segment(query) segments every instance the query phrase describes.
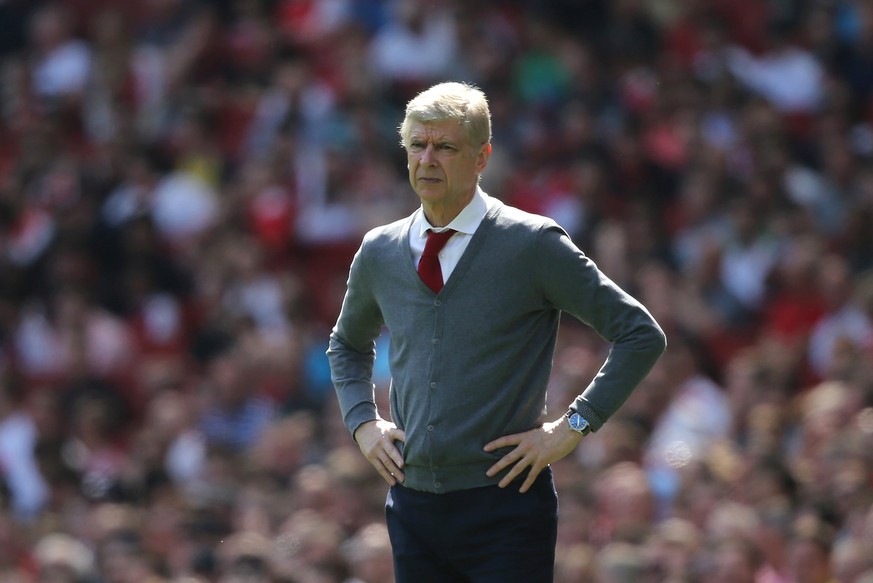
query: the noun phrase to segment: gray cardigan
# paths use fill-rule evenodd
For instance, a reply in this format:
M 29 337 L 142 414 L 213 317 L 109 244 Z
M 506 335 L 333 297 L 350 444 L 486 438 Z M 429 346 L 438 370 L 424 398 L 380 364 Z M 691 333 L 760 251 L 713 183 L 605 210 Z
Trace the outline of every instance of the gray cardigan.
M 398 444 L 404 456 L 405 486 L 424 491 L 445 492 L 498 483 L 500 475 L 488 479 L 484 472 L 508 450 L 486 453 L 482 447 L 495 438 L 541 426 L 561 311 L 575 316 L 613 344 L 600 371 L 572 406 L 586 417 L 595 432 L 620 407 L 666 349 L 664 333 L 645 308 L 606 277 L 553 220 L 521 211 L 495 200 L 441 292 L 435 295 L 418 277 L 409 246 L 409 229 L 415 215 L 368 232 L 352 263 L 346 295 L 327 352 L 344 423 L 351 434 L 362 423 L 377 418 L 372 379 L 375 340 L 386 325 L 391 337 L 389 360 L 392 377 L 390 396 L 391 420 L 406 432 L 406 444 Z

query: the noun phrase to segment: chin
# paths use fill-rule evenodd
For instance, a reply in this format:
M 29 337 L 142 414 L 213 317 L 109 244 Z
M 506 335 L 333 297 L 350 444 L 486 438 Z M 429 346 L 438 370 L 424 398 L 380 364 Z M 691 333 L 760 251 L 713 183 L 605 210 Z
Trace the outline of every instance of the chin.
M 423 201 L 430 202 L 437 202 L 444 198 L 444 193 L 440 188 L 439 190 L 428 188 L 421 188 L 417 190 L 418 197 Z

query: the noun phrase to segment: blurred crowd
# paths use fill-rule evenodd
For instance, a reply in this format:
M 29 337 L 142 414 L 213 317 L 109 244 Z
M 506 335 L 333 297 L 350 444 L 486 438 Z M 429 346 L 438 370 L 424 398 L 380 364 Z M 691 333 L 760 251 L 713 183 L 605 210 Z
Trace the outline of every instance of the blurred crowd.
M 873 583 L 873 1 L 858 0 L 0 0 L 0 574 L 3 583 L 389 583 L 394 579 L 383 513 L 386 487 L 341 426 L 324 354 L 353 253 L 367 228 L 404 216 L 416 207 L 396 129 L 407 99 L 436 80 L 475 82 L 490 97 L 495 150 L 482 187 L 507 203 L 557 219 L 608 275 L 647 305 L 667 332 L 669 351 L 618 415 L 554 468 L 561 499 L 557 583 Z M 552 418 L 596 375 L 608 346 L 582 325 L 564 319 L 549 396 Z M 387 402 L 386 339 L 379 340 L 377 399 Z

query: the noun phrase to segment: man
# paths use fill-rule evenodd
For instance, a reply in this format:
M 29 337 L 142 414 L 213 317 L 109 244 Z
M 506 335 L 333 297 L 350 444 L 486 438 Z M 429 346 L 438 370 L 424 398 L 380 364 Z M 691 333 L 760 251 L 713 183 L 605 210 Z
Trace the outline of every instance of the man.
M 605 277 L 552 220 L 516 210 L 485 194 L 477 185 L 492 152 L 489 108 L 483 92 L 463 83 L 440 83 L 410 100 L 399 134 L 407 155 L 410 182 L 422 204 L 411 216 L 368 233 L 352 263 L 346 295 L 327 350 L 344 423 L 366 457 L 390 486 L 386 514 L 398 583 L 504 582 L 535 583 L 552 581 L 557 521 L 557 499 L 548 465 L 571 453 L 585 434 L 598 429 L 618 409 L 666 348 L 664 334 L 645 308 Z M 574 315 L 614 344 L 596 379 L 558 418 L 544 423 L 545 398 L 561 311 Z M 390 331 L 390 421 L 381 417 L 374 403 L 372 376 L 374 342 L 384 325 Z

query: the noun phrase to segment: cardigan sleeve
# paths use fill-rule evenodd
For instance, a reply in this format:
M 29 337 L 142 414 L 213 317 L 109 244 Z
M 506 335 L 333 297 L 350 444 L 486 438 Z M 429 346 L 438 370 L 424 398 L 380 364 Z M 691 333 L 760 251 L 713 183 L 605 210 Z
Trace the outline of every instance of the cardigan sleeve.
M 618 410 L 651 369 L 666 349 L 666 337 L 659 325 L 644 306 L 605 275 L 572 241 L 565 231 L 550 221 L 540 232 L 537 239 L 537 257 L 538 281 L 548 302 L 556 308 L 570 314 L 591 328 L 612 345 L 600 370 L 585 390 L 577 396 L 572 406 L 584 416 L 595 431 Z
M 366 239 L 352 261 L 345 295 L 339 317 L 330 335 L 327 353 L 333 382 L 345 426 L 352 436 L 360 424 L 378 418 L 374 395 L 374 385 L 372 378 L 375 356 L 375 340 L 379 335 L 384 321 L 369 284 L 370 271 L 366 266 L 366 249 L 367 243 Z

